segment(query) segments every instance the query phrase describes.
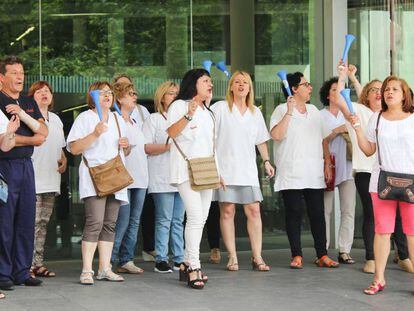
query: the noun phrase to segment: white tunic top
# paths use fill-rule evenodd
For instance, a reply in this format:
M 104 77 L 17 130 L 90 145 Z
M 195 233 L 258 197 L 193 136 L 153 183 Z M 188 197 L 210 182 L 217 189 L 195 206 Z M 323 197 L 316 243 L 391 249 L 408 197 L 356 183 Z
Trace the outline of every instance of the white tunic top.
M 145 141 L 143 132 L 141 126 L 139 125 L 132 118 L 132 124 L 129 122 L 125 122 L 126 126 L 126 135 L 128 139 L 131 146 L 131 151 L 129 155 L 125 158 L 126 167 L 131 176 L 135 180 L 132 184 L 128 186 L 128 189 L 138 188 L 145 189 L 148 187 L 148 162 L 147 156 L 144 149 Z
M 387 120 L 381 116 L 381 117 L 378 129 L 379 137 L 379 147 L 381 154 L 382 169 L 386 171 L 401 173 L 414 174 L 414 114 L 412 114 L 404 120 L 394 121 Z M 375 112 L 369 121 L 367 131 L 367 138 L 371 143 L 376 143 L 376 138 L 375 129 L 379 112 Z M 376 157 L 376 161 L 372 173 L 370 181 L 369 190 L 371 192 L 377 192 L 379 169 L 378 157 Z
M 2 134 L 6 133 L 7 129 L 7 127 L 9 120 L 4 113 L 0 110 L 0 134 Z
M 357 172 L 362 172 L 371 173 L 373 166 L 375 162 L 375 155 L 368 157 L 365 155 L 359 147 L 355 131 L 350 123 L 346 120 L 346 126 L 348 130 L 352 144 L 352 150 L 353 154 L 352 159 L 353 170 Z M 352 103 L 355 113 L 359 117 L 361 128 L 366 135 L 366 131 L 368 124 L 369 120 L 373 114 L 373 111 L 364 105 L 357 103 Z
M 109 113 L 108 126 L 108 130 L 99 136 L 99 138 L 95 140 L 89 148 L 85 150 L 83 154 L 88 161 L 89 166 L 92 167 L 103 164 L 117 156 L 118 152 L 119 138 L 115 117 L 113 113 Z M 70 153 L 70 143 L 77 140 L 85 137 L 93 132 L 96 126 L 100 121 L 97 113 L 91 110 L 88 110 L 81 113 L 75 120 L 67 138 L 67 149 Z M 79 191 L 80 199 L 92 196 L 96 196 L 96 192 L 93 185 L 89 171 L 82 159 L 79 168 Z M 127 188 L 125 188 L 115 193 L 115 198 L 121 201 L 121 204 L 128 203 Z M 117 113 L 117 115 L 122 137 L 126 137 L 126 129 L 124 120 Z M 125 159 L 122 147 L 120 155 L 125 164 Z
M 178 192 L 177 188 L 170 185 L 170 151 L 169 151 L 156 155 L 148 155 L 149 179 L 148 193 Z M 167 117 L 157 112 L 150 115 L 145 121 L 143 129 L 145 140 L 145 144 L 165 144 L 168 137 L 167 131 L 168 125 Z M 168 142 L 172 145 L 172 139 Z
M 213 155 L 213 139 L 214 123 L 211 112 L 206 108 L 197 107 L 192 119 L 175 139 L 183 152 L 189 159 L 201 157 L 208 157 Z M 187 163 L 177 149 L 172 143 L 170 153 L 170 183 L 175 186 L 176 186 L 189 180 L 188 169 Z M 188 101 L 181 100 L 177 100 L 171 104 L 168 110 L 168 128 L 188 113 Z
M 352 161 L 347 160 L 346 155 L 346 142 L 344 138 L 340 135 L 339 135 L 329 142 L 329 150 L 331 154 L 335 157 L 335 187 L 345 181 L 353 179 L 352 174 Z M 330 111 L 326 109 L 322 109 L 321 114 L 324 122 L 327 128 L 331 133 L 333 129 L 345 124 L 345 119 L 341 111 L 339 111 L 337 116 L 334 116 Z
M 217 146 L 217 157 L 221 175 L 227 185 L 260 187 L 256 159 L 256 150 L 255 146 L 263 143 L 269 140 L 270 138 L 263 116 L 259 108 L 254 107 L 254 113 L 249 109 L 242 115 L 234 104 L 231 112 L 227 101 L 220 101 L 211 106 L 216 118 Z
M 57 171 L 58 167 L 58 162 L 61 158 L 62 149 L 66 146 L 63 129 L 63 124 L 58 116 L 52 112 L 48 112 L 48 118 L 45 122 L 48 128 L 49 133 L 44 143 L 40 146 L 35 146 L 33 155 L 32 156 L 35 175 L 36 194 L 56 192 L 55 193 L 60 194 L 61 174 Z
M 285 137 L 281 142 L 274 141 L 274 156 L 276 167 L 276 176 L 274 188 L 275 191 L 290 189 L 304 189 L 308 188 L 315 189 L 321 189 L 326 187 L 324 175 L 324 163 L 322 141 L 329 135 L 329 131 L 324 125 L 320 111 L 313 104 L 306 104 L 307 113 L 301 114 L 294 108 Z M 270 130 L 280 122 L 287 111 L 287 103 L 277 106 L 272 115 L 270 122 Z

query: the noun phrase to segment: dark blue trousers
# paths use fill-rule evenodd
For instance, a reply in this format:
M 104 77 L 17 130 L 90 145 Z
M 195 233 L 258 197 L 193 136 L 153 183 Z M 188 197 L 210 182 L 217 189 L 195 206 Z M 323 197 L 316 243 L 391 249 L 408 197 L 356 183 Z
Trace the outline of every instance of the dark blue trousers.
M 34 243 L 35 209 L 36 202 L 34 172 L 31 158 L 24 159 L 0 160 L 0 172 L 5 178 L 8 184 L 8 197 L 7 204 L 0 205 L 0 281 L 10 280 L 15 282 L 20 283 L 29 278 L 29 270 L 32 262 Z

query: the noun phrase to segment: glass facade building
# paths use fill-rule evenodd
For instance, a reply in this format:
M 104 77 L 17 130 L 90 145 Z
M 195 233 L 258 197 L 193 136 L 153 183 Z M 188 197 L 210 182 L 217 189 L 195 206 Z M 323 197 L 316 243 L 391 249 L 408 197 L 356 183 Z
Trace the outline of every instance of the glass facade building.
M 157 85 L 167 80 L 179 81 L 185 71 L 194 67 L 201 67 L 203 60 L 225 61 L 229 70 L 243 69 L 251 73 L 254 80 L 256 104 L 261 107 L 267 123 L 275 106 L 283 101 L 275 72 L 281 69 L 303 72 L 314 86 L 313 103 L 320 106 L 317 94 L 322 82 L 335 74 L 335 68 L 341 54 L 345 33 L 353 33 L 357 38 L 350 52 L 350 62 L 357 65 L 359 79 L 364 83 L 374 78 L 383 79 L 391 73 L 402 76 L 413 86 L 414 80 L 414 26 L 414 1 L 393 0 L 142 0 L 3 0 L 0 4 L 0 57 L 14 53 L 24 59 L 26 75 L 25 85 L 26 89 L 36 80 L 47 80 L 55 91 L 55 110 L 64 122 L 66 135 L 75 117 L 85 108 L 85 94 L 90 83 L 97 80 L 112 80 L 116 74 L 126 74 L 132 77 L 139 94 L 139 101 L 153 111 L 152 100 Z M 78 258 L 83 222 L 83 206 L 78 194 L 78 166 L 80 159 L 69 155 L 69 167 L 63 178 L 61 195 L 56 203 L 54 214 L 49 227 L 46 256 L 50 258 Z M 262 163 L 258 160 L 260 179 L 263 193 L 262 214 L 264 229 L 264 249 L 289 247 L 285 232 L 284 210 L 279 194 L 272 191 L 272 181 L 264 177 Z M 227 85 L 226 75 L 215 67 L 211 70 L 214 86 L 214 101 L 224 98 Z M 249 249 L 244 213 L 239 209 L 236 218 L 239 249 Z M 361 235 L 361 208 L 357 205 L 356 233 L 356 246 Z M 304 246 L 312 246 L 312 239 L 304 221 Z

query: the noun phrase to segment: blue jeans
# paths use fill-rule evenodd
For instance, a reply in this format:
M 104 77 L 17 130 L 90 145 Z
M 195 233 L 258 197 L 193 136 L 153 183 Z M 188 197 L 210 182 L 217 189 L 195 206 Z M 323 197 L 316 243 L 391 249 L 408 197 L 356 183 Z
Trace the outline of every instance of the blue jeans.
M 171 248 L 173 255 L 173 262 L 180 263 L 184 261 L 184 243 L 183 234 L 184 226 L 183 228 L 184 213 L 185 211 L 183 202 L 178 192 L 168 192 L 166 193 L 152 193 L 155 206 L 155 238 L 156 262 L 164 261 L 168 262 L 168 251 L 169 241 L 170 239 Z
M 114 264 L 119 258 L 119 267 L 134 259 L 138 230 L 146 192 L 147 189 L 137 188 L 132 189 L 128 189 L 128 195 L 130 204 L 124 205 L 120 207 L 115 230 L 115 237 L 112 254 L 111 261 Z

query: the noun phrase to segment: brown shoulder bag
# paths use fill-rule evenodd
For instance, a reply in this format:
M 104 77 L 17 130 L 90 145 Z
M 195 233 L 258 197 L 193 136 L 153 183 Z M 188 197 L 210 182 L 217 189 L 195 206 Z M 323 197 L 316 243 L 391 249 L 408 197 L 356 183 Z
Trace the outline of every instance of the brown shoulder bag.
M 120 147 L 118 144 L 118 155 L 114 158 L 110 160 L 103 164 L 93 167 L 89 167 L 88 162 L 83 155 L 83 160 L 85 164 L 88 168 L 90 173 L 97 196 L 100 197 L 106 196 L 114 193 L 124 188 L 133 183 L 133 179 L 128 172 L 124 164 L 120 155 Z M 121 134 L 117 116 L 114 112 L 114 116 L 116 121 L 119 137 L 121 139 Z

